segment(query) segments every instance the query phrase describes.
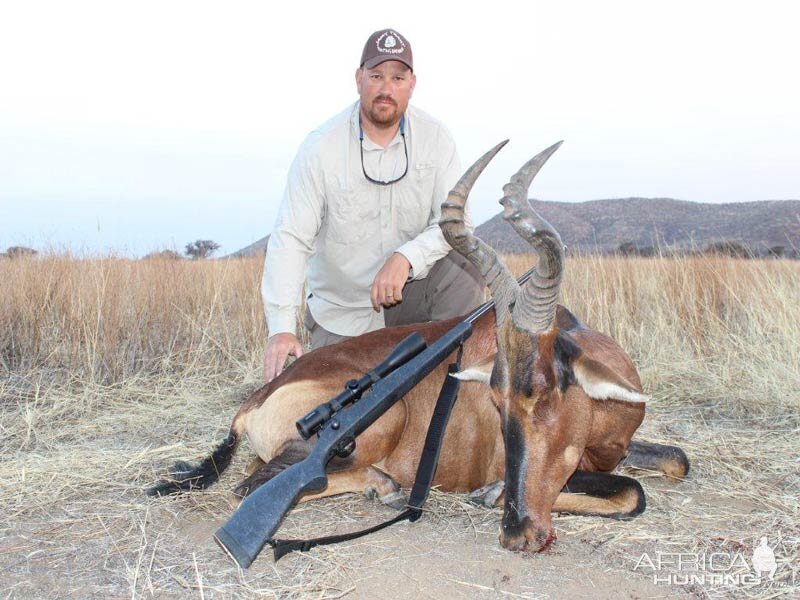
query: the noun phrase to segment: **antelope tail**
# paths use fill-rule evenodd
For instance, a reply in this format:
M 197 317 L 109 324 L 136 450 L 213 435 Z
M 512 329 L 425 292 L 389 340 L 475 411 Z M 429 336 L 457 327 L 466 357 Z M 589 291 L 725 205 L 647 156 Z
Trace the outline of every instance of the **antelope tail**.
M 218 444 L 211 454 L 196 465 L 192 465 L 183 461 L 177 461 L 167 476 L 145 492 L 150 496 L 164 496 L 180 492 L 207 488 L 218 480 L 220 475 L 230 464 L 237 448 L 241 436 L 231 429 L 228 436 Z

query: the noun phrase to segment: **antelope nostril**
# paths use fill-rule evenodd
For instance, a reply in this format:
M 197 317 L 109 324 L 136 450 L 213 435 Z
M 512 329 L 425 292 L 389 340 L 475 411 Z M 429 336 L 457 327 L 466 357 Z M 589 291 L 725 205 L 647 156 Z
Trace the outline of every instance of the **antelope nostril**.
M 520 518 L 520 515 L 515 511 L 509 511 L 505 516 L 502 522 L 502 534 L 508 538 L 519 537 L 525 537 L 525 532 L 532 527 L 531 519 L 527 516 Z
M 500 539 L 501 546 L 508 550 L 516 552 L 525 551 L 528 549 L 529 541 L 524 534 L 519 534 L 511 535 L 501 532 Z

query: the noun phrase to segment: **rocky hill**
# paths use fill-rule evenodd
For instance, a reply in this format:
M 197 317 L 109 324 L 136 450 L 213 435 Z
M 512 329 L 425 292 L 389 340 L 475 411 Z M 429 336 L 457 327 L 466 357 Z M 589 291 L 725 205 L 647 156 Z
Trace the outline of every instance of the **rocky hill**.
M 705 249 L 712 245 L 726 243 L 739 245 L 758 254 L 766 254 L 770 248 L 784 247 L 786 256 L 797 256 L 800 252 L 800 200 L 777 200 L 722 204 L 700 203 L 663 198 L 641 198 L 635 197 L 573 203 L 532 200 L 534 208 L 559 231 L 563 240 L 571 249 L 586 252 L 614 252 L 623 245 L 640 249 Z M 477 234 L 493 247 L 504 252 L 528 252 L 529 248 L 499 214 L 477 227 Z M 268 236 L 228 256 L 239 257 L 264 253 L 268 240 Z
M 267 247 L 269 239 L 269 235 L 239 250 L 222 258 L 240 258 L 258 255 L 263 255 Z
M 764 254 L 768 249 L 783 246 L 788 254 L 800 247 L 800 200 L 788 200 L 717 204 L 693 202 L 662 198 L 625 198 L 572 203 L 531 200 L 535 209 L 558 230 L 565 244 L 574 250 L 610 252 L 624 244 L 640 248 L 653 248 L 704 249 L 712 245 L 726 242 L 738 244 Z M 528 252 L 529 248 L 499 214 L 477 227 L 477 234 L 495 248 L 505 252 Z

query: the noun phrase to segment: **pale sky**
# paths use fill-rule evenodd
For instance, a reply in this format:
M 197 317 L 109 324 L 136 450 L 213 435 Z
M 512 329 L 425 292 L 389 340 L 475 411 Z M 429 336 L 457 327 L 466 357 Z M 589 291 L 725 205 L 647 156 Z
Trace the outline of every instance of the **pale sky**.
M 665 197 L 710 202 L 800 198 L 800 4 L 796 2 L 607 1 L 445 2 L 224 2 L 0 1 L 0 251 L 11 245 L 64 248 L 91 253 L 113 251 L 134 256 L 168 246 L 179 250 L 198 237 L 214 239 L 229 253 L 271 232 L 292 157 L 307 133 L 357 99 L 353 77 L 366 37 L 379 28 L 394 27 L 412 43 L 418 80 L 412 103 L 444 122 L 454 135 L 464 167 L 504 137 L 512 139 L 475 187 L 471 201 L 478 224 L 498 212 L 502 185 L 525 160 L 557 140 L 566 140 L 535 181 L 530 196 L 556 202 L 630 196 Z

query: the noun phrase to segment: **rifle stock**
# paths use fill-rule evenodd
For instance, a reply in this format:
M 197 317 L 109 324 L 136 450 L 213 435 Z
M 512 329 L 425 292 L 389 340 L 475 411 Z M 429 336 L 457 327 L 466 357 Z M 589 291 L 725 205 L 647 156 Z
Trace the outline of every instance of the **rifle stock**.
M 253 562 L 263 547 L 276 531 L 284 515 L 299 497 L 306 493 L 322 491 L 327 485 L 325 467 L 336 451 L 365 430 L 394 404 L 438 366 L 472 334 L 472 319 L 466 319 L 446 332 L 426 349 L 373 385 L 370 391 L 359 401 L 336 414 L 319 433 L 319 438 L 310 455 L 302 461 L 292 465 L 264 484 L 247 497 L 225 525 L 215 532 L 215 539 L 241 567 L 246 568 Z
M 323 491 L 327 486 L 327 477 L 324 470 L 327 460 L 323 460 L 313 452 L 303 461 L 292 465 L 264 484 L 245 498 L 231 519 L 215 533 L 214 537 L 239 566 L 246 568 L 255 560 L 265 544 L 278 528 L 284 515 L 302 494 Z

